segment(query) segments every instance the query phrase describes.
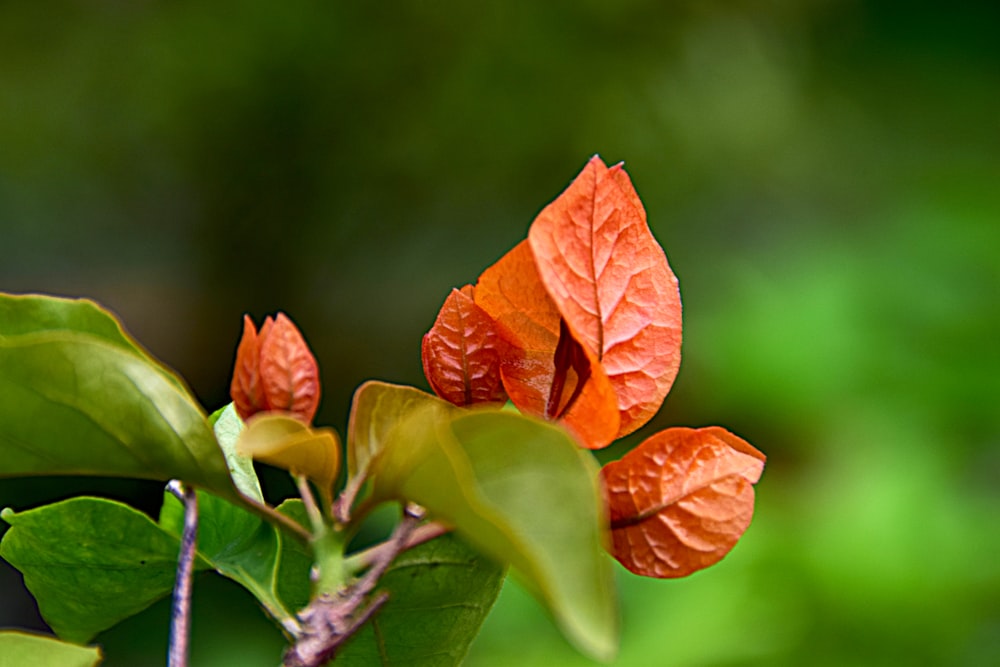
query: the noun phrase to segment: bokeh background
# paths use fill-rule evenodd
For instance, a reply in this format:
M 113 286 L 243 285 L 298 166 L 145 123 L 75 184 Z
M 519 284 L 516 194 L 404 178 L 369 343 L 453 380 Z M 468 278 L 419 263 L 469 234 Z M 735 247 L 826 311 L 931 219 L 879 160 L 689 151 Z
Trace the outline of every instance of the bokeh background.
M 152 352 L 183 374 L 208 408 L 223 404 L 242 313 L 289 312 L 306 333 L 321 363 L 325 392 L 319 420 L 343 429 L 353 388 L 370 377 L 423 386 L 419 344 L 449 289 L 469 281 L 523 237 L 534 215 L 563 189 L 594 152 L 610 163 L 624 159 L 681 284 L 685 308 L 684 361 L 675 387 L 652 425 L 601 455 L 615 458 L 645 435 L 669 425 L 725 425 L 769 454 L 753 526 L 723 563 L 683 581 L 642 580 L 618 568 L 624 626 L 619 665 L 1000 665 L 1000 4 L 842 0 L 457 2 L 96 1 L 0 3 L 0 290 L 90 296 L 114 310 Z M 210 576 L 196 582 L 195 665 L 274 665 L 282 639 L 242 590 Z M 509 584 L 467 660 L 471 666 L 584 665 L 533 601 Z M 82 491 L 123 498 L 155 513 L 160 486 L 127 480 L 0 480 L 0 504 L 21 508 Z M 109 665 L 162 664 L 167 631 L 165 602 L 102 636 Z M 0 574 L 0 626 L 42 627 L 16 572 Z

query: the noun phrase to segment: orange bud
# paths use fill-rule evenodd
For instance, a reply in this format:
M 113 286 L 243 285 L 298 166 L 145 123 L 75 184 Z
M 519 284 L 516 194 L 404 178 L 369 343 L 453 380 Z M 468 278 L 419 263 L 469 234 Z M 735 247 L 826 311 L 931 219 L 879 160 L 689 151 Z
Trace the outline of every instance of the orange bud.
M 319 404 L 320 392 L 318 365 L 308 346 L 296 326 L 281 312 L 274 319 L 267 317 L 259 334 L 248 316 L 244 316 L 244 332 L 238 348 L 231 386 L 231 394 L 236 410 L 244 420 L 257 413 L 267 411 L 287 412 L 304 423 L 311 423 Z

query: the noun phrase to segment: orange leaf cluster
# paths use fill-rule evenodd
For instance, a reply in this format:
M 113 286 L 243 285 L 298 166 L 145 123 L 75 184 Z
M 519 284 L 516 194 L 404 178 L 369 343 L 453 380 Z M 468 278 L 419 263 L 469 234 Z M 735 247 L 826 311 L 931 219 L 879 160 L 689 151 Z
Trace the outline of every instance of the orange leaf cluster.
M 539 213 L 525 239 L 480 275 L 477 283 L 452 292 L 422 344 L 424 371 L 435 393 L 458 406 L 509 399 L 520 411 L 563 424 L 585 448 L 599 449 L 645 425 L 660 408 L 679 370 L 681 339 L 681 304 L 677 281 L 662 250 L 649 230 L 645 210 L 621 163 L 609 168 L 596 155 L 563 193 Z M 720 428 L 670 429 L 650 438 L 633 453 L 605 467 L 603 475 L 612 522 L 612 554 L 635 573 L 659 577 L 682 576 L 712 564 L 730 550 L 748 525 L 753 510 L 753 485 L 759 477 L 765 456 L 743 441 Z
M 320 396 L 319 372 L 317 362 L 297 327 L 281 312 L 275 318 L 267 317 L 259 333 L 249 317 L 244 315 L 244 332 L 238 347 L 230 391 L 236 411 L 245 420 L 259 412 L 275 411 L 286 412 L 305 423 L 311 423 L 318 408 Z

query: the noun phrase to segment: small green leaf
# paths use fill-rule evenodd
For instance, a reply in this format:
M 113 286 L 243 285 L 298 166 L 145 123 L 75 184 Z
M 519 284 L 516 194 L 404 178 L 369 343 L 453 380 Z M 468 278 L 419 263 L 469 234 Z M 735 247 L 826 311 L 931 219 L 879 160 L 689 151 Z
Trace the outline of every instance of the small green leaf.
M 348 429 L 347 456 L 348 475 L 352 478 L 364 470 L 390 437 L 390 433 L 399 423 L 400 417 L 422 406 L 433 405 L 442 411 L 449 412 L 453 409 L 452 405 L 435 396 L 408 386 L 396 385 L 378 381 L 367 381 L 356 390 L 353 400 Z
M 250 418 L 246 429 L 242 432 L 236 445 L 237 453 L 250 456 L 256 460 L 288 470 L 294 474 L 304 475 L 313 481 L 328 502 L 332 502 L 333 486 L 340 469 L 340 441 L 334 431 L 328 428 L 312 428 L 298 419 L 285 414 L 261 413 Z
M 340 650 L 334 665 L 367 667 L 372 665 L 410 667 L 448 667 L 460 664 L 498 595 L 504 578 L 504 569 L 468 546 L 454 535 L 446 535 L 402 553 L 381 578 L 379 588 L 389 592 L 389 602 Z
M 252 457 L 238 451 L 236 445 L 245 427 L 244 423 L 236 411 L 233 402 L 211 414 L 208 420 L 212 425 L 217 440 L 226 460 L 230 474 L 237 489 L 245 495 L 263 504 L 264 500 L 258 477 L 254 468 Z
M 611 660 L 617 649 L 618 623 L 611 565 L 603 549 L 607 529 L 596 464 L 562 428 L 527 417 L 498 410 L 458 411 L 449 415 L 426 404 L 403 416 L 372 463 L 374 500 L 391 498 L 415 501 L 453 526 L 475 546 L 500 561 L 511 565 L 532 591 L 549 609 L 563 632 L 579 649 L 600 660 Z
M 200 490 L 197 494 L 199 514 L 197 553 L 202 566 L 211 568 L 244 586 L 277 621 L 284 622 L 292 619 L 292 608 L 279 594 L 279 574 L 283 550 L 294 544 L 293 551 L 301 552 L 305 549 L 289 537 L 281 535 L 275 527 L 239 506 Z M 160 516 L 160 527 L 169 534 L 179 537 L 183 527 L 184 509 L 182 503 L 169 493 L 165 493 Z M 308 586 L 308 565 L 304 572 L 299 568 L 285 568 L 286 576 L 302 576 Z
M 0 555 L 23 573 L 26 586 L 36 599 L 43 618 L 62 639 L 86 643 L 98 633 L 139 612 L 169 593 L 173 588 L 178 550 L 178 539 L 164 532 L 144 514 L 122 503 L 91 497 L 80 497 L 17 513 L 6 508 L 0 516 L 12 526 L 0 543 Z
M 0 432 L 0 476 L 68 474 L 132 477 L 163 480 L 178 478 L 234 499 L 237 495 L 221 451 L 199 405 L 176 378 L 129 341 L 113 318 L 88 302 L 0 295 L 0 369 L 0 422 L 4 427 Z
M 14 631 L 0 631 L 0 667 L 95 667 L 102 662 L 100 647 L 86 647 L 67 643 L 51 637 Z

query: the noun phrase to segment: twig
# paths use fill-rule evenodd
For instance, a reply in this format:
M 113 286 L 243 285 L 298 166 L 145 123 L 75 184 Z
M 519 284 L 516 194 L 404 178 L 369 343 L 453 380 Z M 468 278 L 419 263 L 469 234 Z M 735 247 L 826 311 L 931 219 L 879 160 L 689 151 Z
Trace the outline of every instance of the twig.
M 195 558 L 198 516 L 196 489 L 173 479 L 168 485 L 168 490 L 182 501 L 184 508 L 184 521 L 174 589 L 168 660 L 169 667 L 187 667 L 188 663 L 191 610 L 192 582 Z
M 345 561 L 345 566 L 349 571 L 356 572 L 369 568 L 380 559 L 382 553 L 389 548 L 390 544 L 386 542 L 374 546 L 349 556 Z M 452 527 L 436 522 L 432 522 L 416 527 L 412 532 L 400 552 L 427 542 L 451 531 Z
M 334 504 L 332 510 L 332 515 L 335 520 L 342 524 L 347 524 L 351 519 L 351 509 L 355 501 L 357 496 L 367 479 L 366 475 L 362 470 L 350 478 Z
M 370 566 L 363 576 L 350 586 L 333 594 L 324 594 L 315 599 L 299 614 L 304 629 L 295 644 L 289 648 L 283 659 L 283 667 L 319 667 L 333 658 L 338 648 L 388 600 L 388 593 L 382 591 L 365 604 L 380 579 L 397 555 L 406 548 L 424 516 L 423 508 L 410 504 L 405 507 L 404 516 L 380 551 L 373 553 L 370 560 Z

